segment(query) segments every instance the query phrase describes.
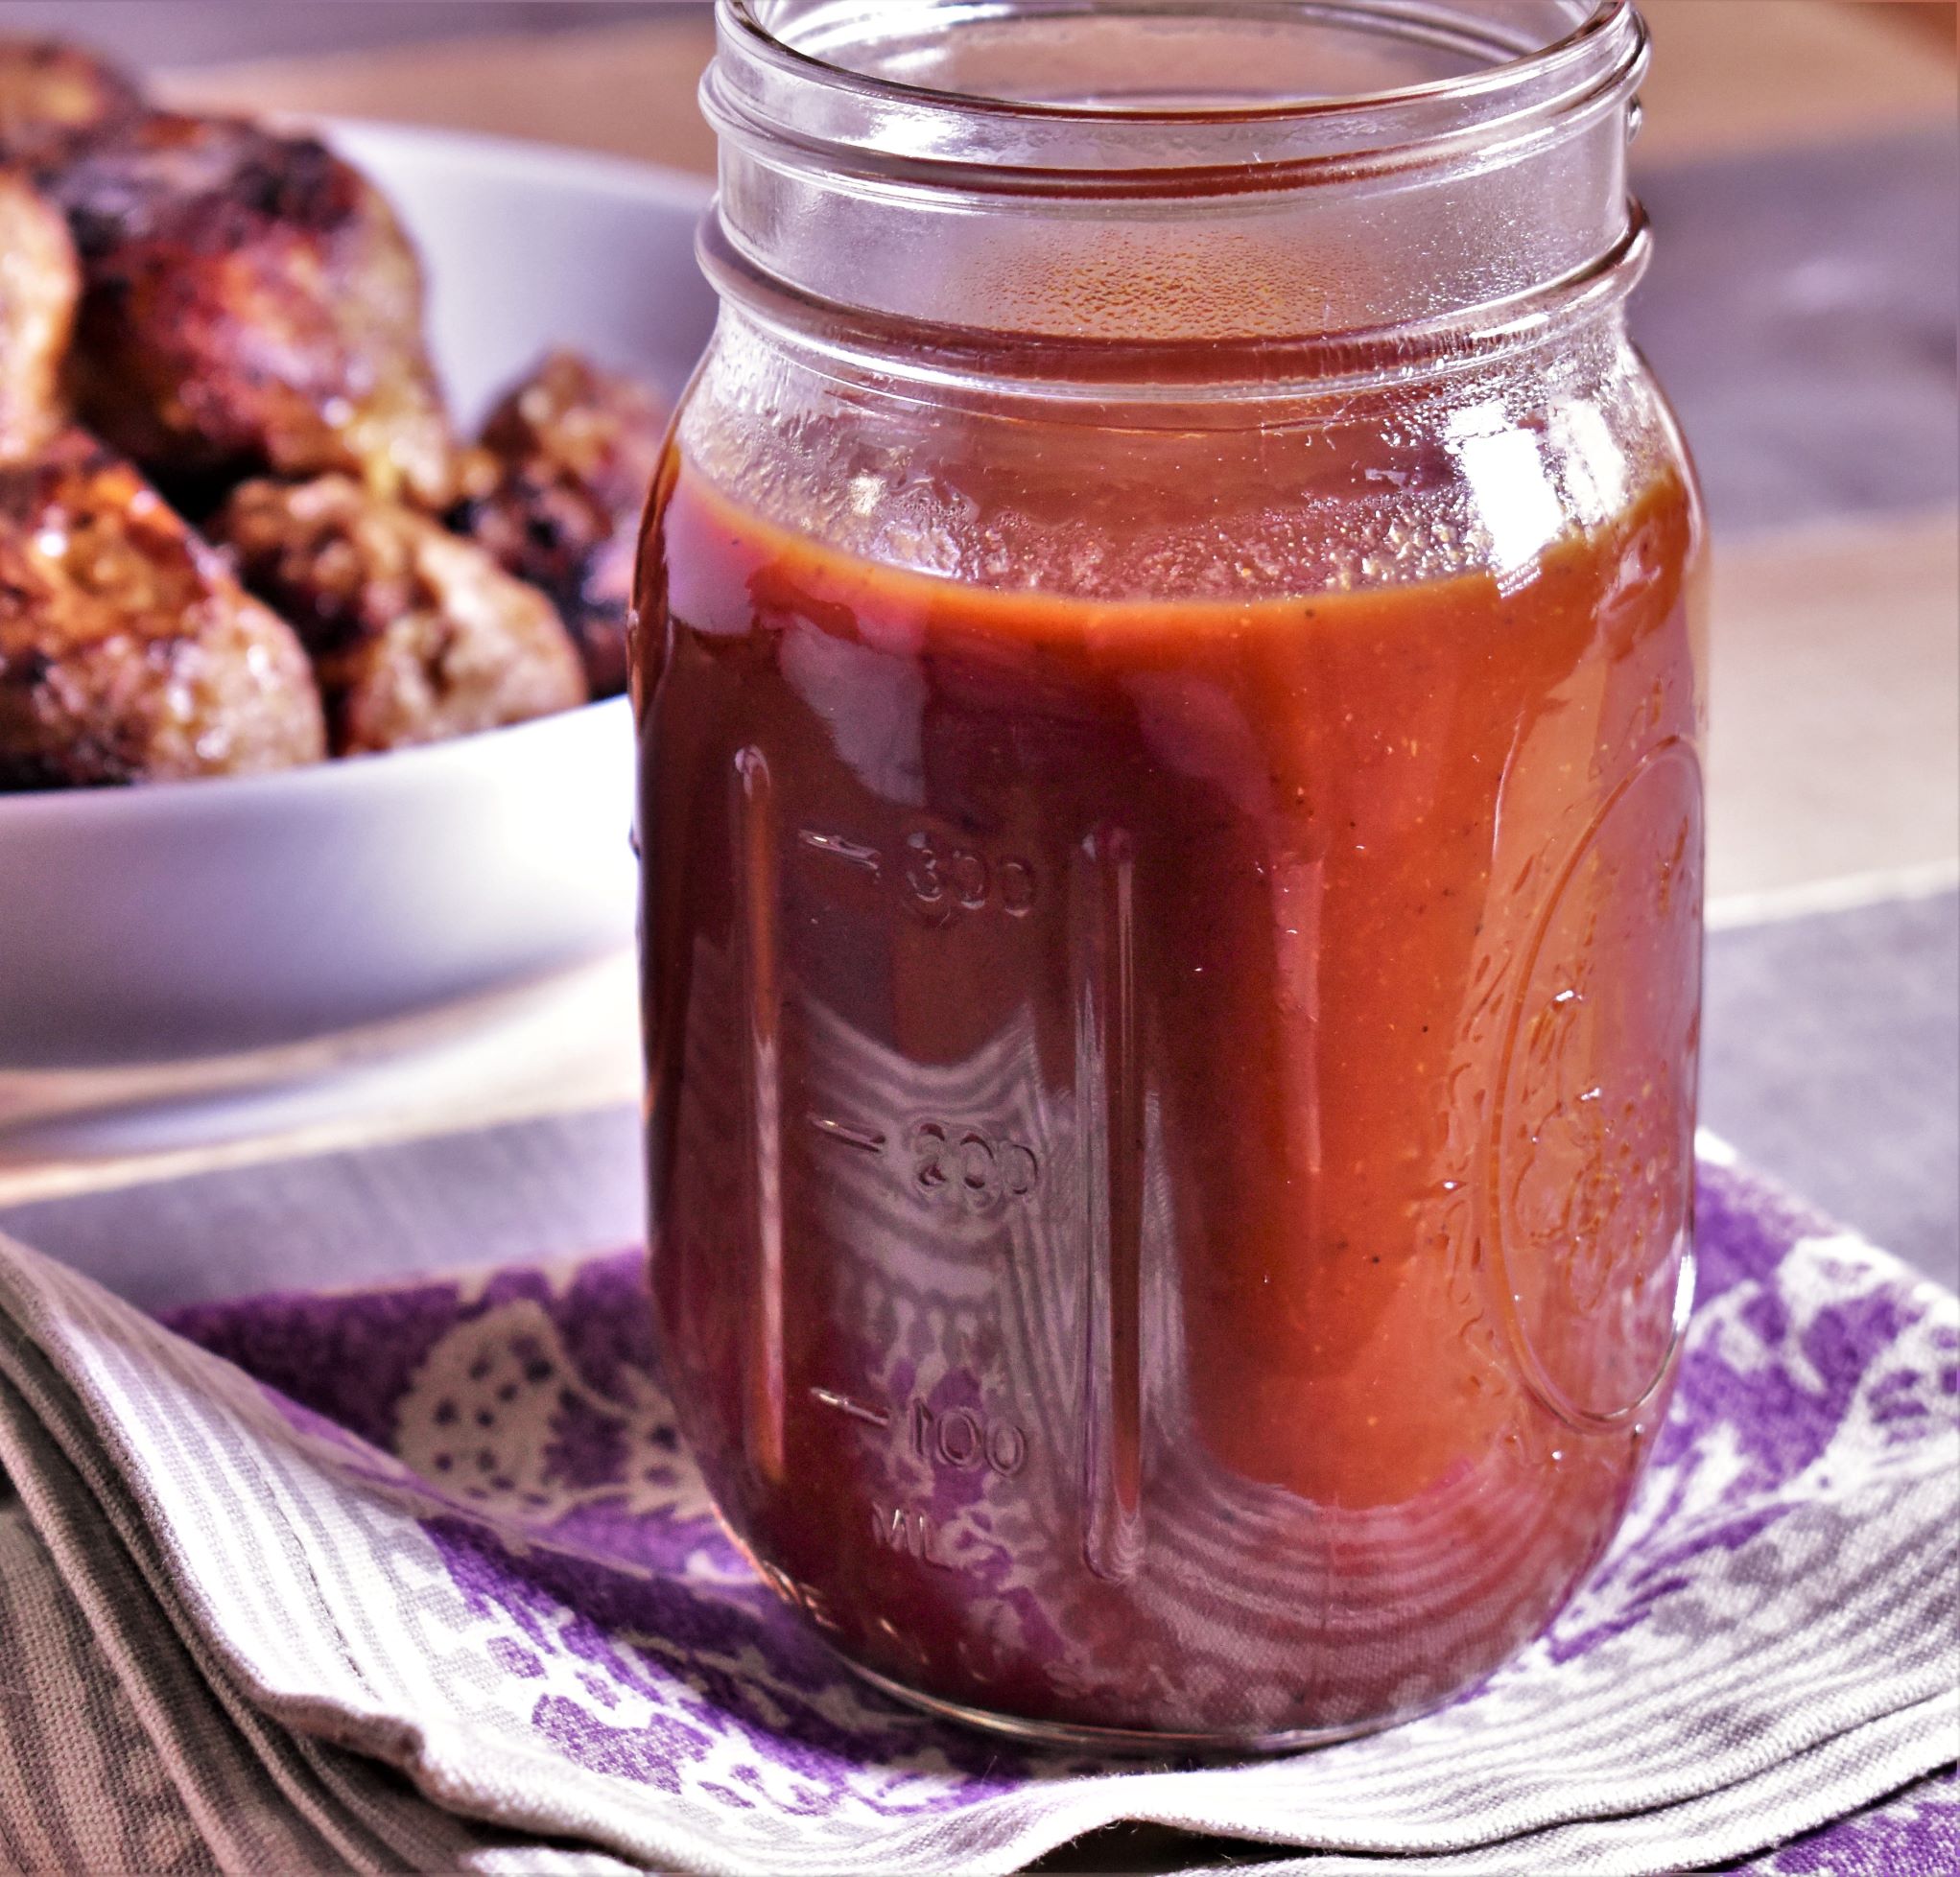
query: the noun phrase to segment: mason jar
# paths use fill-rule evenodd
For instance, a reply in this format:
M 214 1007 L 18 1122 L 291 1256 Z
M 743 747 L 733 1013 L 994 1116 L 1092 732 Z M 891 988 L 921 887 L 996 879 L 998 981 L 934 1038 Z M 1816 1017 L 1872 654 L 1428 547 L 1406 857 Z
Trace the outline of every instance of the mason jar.
M 678 418 L 649 518 L 635 636 L 653 1281 L 667 1381 L 720 1516 L 768 1584 L 878 1687 L 944 1714 L 1058 1741 L 1163 1748 L 1302 1744 L 1373 1727 L 1444 1701 L 1540 1634 L 1614 1534 L 1656 1432 L 1688 1301 L 1702 896 L 1703 518 L 1680 435 L 1624 325 L 1649 243 L 1625 170 L 1647 37 L 1626 0 L 722 0 L 704 105 L 720 139 L 720 195 L 700 243 L 720 322 Z

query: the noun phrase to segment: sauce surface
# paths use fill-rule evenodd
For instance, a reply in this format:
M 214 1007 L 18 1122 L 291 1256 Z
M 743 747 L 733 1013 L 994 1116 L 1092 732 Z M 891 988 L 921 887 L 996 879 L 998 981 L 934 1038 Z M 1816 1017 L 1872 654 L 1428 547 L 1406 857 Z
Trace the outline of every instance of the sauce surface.
M 1340 1730 L 1432 1705 L 1540 1631 L 1612 1534 L 1661 1413 L 1688 1241 L 1700 942 L 1701 795 L 1693 498 L 1666 469 L 1612 519 L 1560 539 L 1513 591 L 1487 574 L 1292 599 L 1096 600 L 989 589 L 873 565 L 783 530 L 728 502 L 679 451 L 664 472 L 645 572 L 639 697 L 655 1297 L 671 1388 L 722 1514 L 767 1577 L 862 1666 L 936 1701 L 1067 1725 L 1216 1734 Z

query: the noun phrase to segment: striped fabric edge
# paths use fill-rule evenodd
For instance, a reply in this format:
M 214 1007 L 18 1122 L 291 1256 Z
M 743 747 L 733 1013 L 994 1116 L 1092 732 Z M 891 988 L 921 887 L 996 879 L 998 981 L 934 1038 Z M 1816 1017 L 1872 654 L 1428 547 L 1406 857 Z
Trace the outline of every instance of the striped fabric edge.
M 11 1376 L 0 1376 L 0 1462 L 22 1486 L 22 1497 L 50 1562 L 125 1701 L 142 1721 L 148 1744 L 172 1781 L 177 1802 L 222 1870 L 533 1870 L 551 1877 L 606 1877 L 634 1868 L 585 1847 L 556 1845 L 452 1814 L 413 1792 L 389 1769 L 366 1756 L 289 1730 L 243 1699 L 181 1616 L 153 1558 L 139 1565 L 117 1528 L 134 1532 L 141 1552 L 148 1535 L 140 1521 L 110 1516 L 97 1491 L 121 1486 L 113 1475 L 92 1481 L 70 1464 L 52 1429 L 61 1422 L 85 1450 L 88 1436 L 74 1425 L 78 1410 L 58 1377 L 42 1366 L 32 1404 Z M 59 1869 L 149 1868 L 148 1860 L 86 1860 L 57 1865 Z M 35 1366 L 35 1351 L 11 1350 L 0 1341 L 0 1369 Z
M 306 1781 L 302 1771 L 283 1780 L 267 1756 L 278 1744 L 256 1717 L 237 1715 L 158 1607 L 150 1584 L 78 1469 L 71 1466 L 46 1426 L 43 1402 L 31 1401 L 19 1386 L 17 1358 L 0 1347 L 0 1457 L 13 1478 L 41 1542 L 172 1781 L 180 1805 L 221 1868 L 384 1868 L 382 1847 L 342 1831 L 296 1802 L 294 1787 Z
M 187 1619 L 152 1542 L 153 1530 L 129 1499 L 122 1476 L 106 1467 L 89 1419 L 62 1378 L 35 1347 L 0 1334 L 0 1465 L 22 1484 L 22 1497 L 95 1634 L 111 1655 L 123 1688 L 133 1690 L 181 1797 L 196 1804 L 222 1869 L 408 1869 L 534 1872 L 547 1877 L 608 1877 L 636 1868 L 591 1847 L 559 1843 L 446 1809 L 411 1789 L 388 1765 L 289 1728 L 241 1693 L 223 1664 L 214 1660 L 201 1625 Z M 269 1821 L 272 1843 L 242 1834 L 247 1821 Z
M 25 1877 L 85 1871 L 147 1871 L 165 1877 L 206 1877 L 223 1869 L 188 1814 L 159 1754 L 21 1505 L 0 1507 L 0 1869 Z
M 903 1843 L 890 1839 L 865 1847 L 862 1856 L 887 1869 L 932 1866 L 926 1864 L 903 1865 L 896 1860 L 945 1854 L 953 1838 L 987 1842 L 989 1867 L 994 1867 L 993 1860 L 1007 1855 L 1031 1855 L 1027 1837 L 1047 1838 L 1059 1827 L 1051 1843 L 1120 1817 L 1165 1817 L 1165 1821 L 1272 1840 L 1272 1835 L 1246 1827 L 1245 1812 L 1273 1807 L 1280 1817 L 1296 1816 L 1303 1801 L 1313 1799 L 1316 1824 L 1327 1815 L 1320 1809 L 1336 1795 L 1312 1791 L 1315 1780 L 1300 1777 L 1300 1770 L 1341 1762 L 1339 1784 L 1351 1799 L 1361 1798 L 1360 1787 L 1371 1787 L 1370 1806 L 1394 1803 L 1399 1795 L 1431 1801 L 1435 1796 L 1436 1756 L 1447 1748 L 1441 1744 L 1427 1757 L 1401 1749 L 1376 1748 L 1377 1756 L 1385 1762 L 1374 1768 L 1374 1779 L 1363 1776 L 1369 1755 L 1359 1750 L 1370 1744 L 1358 1742 L 1356 1748 L 1261 1770 L 1266 1778 L 1251 1775 L 1241 1768 L 1227 1775 L 1197 1773 L 1122 1775 L 1084 1782 L 1063 1792 L 1016 1795 L 989 1803 L 1017 1817 L 1012 1824 L 1004 1817 L 981 1818 L 990 1805 L 975 1807 L 973 1816 L 957 1820 L 940 1819 L 898 1835 Z M 145 1451 L 153 1470 L 142 1476 L 151 1481 L 153 1493 L 156 1477 L 177 1487 L 188 1480 L 193 1492 L 209 1485 L 208 1472 L 199 1462 L 210 1458 L 183 1447 L 180 1429 L 167 1411 L 173 1402 L 173 1390 L 160 1384 L 158 1373 L 151 1361 L 169 1341 L 159 1332 L 68 1274 L 52 1275 L 44 1299 L 59 1293 L 64 1315 L 74 1306 L 66 1330 L 71 1349 L 74 1346 L 75 1325 L 83 1326 L 92 1353 L 100 1359 L 91 1372 L 91 1382 L 113 1380 L 106 1400 L 94 1404 L 97 1412 L 107 1411 L 127 1434 L 129 1415 L 135 1414 L 160 1440 L 154 1452 Z M 282 1559 L 297 1559 L 304 1568 L 302 1581 L 310 1584 L 315 1603 L 300 1597 L 294 1607 L 321 1609 L 330 1616 L 335 1608 L 362 1607 L 359 1544 L 343 1557 L 340 1540 L 375 1537 L 375 1532 L 362 1532 L 363 1518 L 345 1516 L 345 1503 L 352 1490 L 323 1473 L 293 1443 L 289 1429 L 276 1463 L 279 1490 L 272 1496 Z M 1800 1733 L 1807 1727 L 1811 1730 L 1811 1744 L 1830 1750 L 1807 1754 L 1805 1762 L 1773 1765 L 1754 1778 L 1773 1780 L 1780 1773 L 1793 1779 L 1811 1759 L 1819 1771 L 1827 1761 L 1843 1757 L 1840 1750 L 1852 1736 L 1909 1709 L 1899 1709 L 1898 1702 L 1910 1694 L 1913 1684 L 1894 1683 L 1886 1699 L 1892 1702 L 1891 1712 L 1848 1721 L 1848 1711 L 1831 1703 L 1818 1703 L 1807 1717 L 1800 1702 L 1792 1706 L 1792 1726 Z M 1843 1639 L 1858 1644 L 1846 1665 L 1846 1674 L 1854 1674 L 1860 1661 L 1869 1663 L 1874 1648 L 1883 1650 L 1888 1640 L 1882 1619 L 1889 1613 L 1911 1628 L 1916 1620 L 1896 1595 L 1901 1584 L 1895 1581 L 1880 1601 L 1886 1609 L 1875 1613 L 1869 1597 L 1850 1598 L 1837 1625 L 1837 1629 L 1855 1632 Z M 100 1448 L 93 1445 L 97 1436 L 81 1417 L 83 1410 L 70 1396 L 69 1410 L 76 1418 L 63 1442 L 95 1454 L 91 1487 L 104 1496 L 106 1505 L 113 1501 L 119 1478 Z M 1894 1554 L 1909 1571 L 1903 1586 L 1916 1595 L 1925 1588 L 1926 1569 L 1912 1569 L 1907 1553 L 1918 1551 L 1920 1566 L 1928 1565 L 1923 1536 L 1933 1528 L 1930 1511 L 1905 1520 L 1906 1531 L 1895 1535 L 1905 1540 Z M 243 1415 L 220 1416 L 213 1425 L 221 1447 L 231 1447 L 233 1441 L 249 1445 L 256 1431 Z M 201 1366 L 189 1363 L 174 1349 L 162 1362 L 163 1377 L 195 1387 L 210 1381 Z M 1499 1855 L 1507 1843 L 1520 1842 L 1519 1831 L 1530 1832 L 1535 1822 L 1526 1817 L 1522 1825 L 1513 1820 L 1510 1832 L 1503 1831 L 1504 1820 L 1479 1818 L 1479 1827 L 1502 1838 L 1503 1842 L 1491 1846 L 1489 1855 Z M 259 1452 L 244 1465 L 230 1490 L 249 1500 L 248 1484 L 265 1485 L 265 1456 Z M 1643 1711 L 1648 1722 L 1680 1693 L 1672 1688 L 1643 1693 L 1643 1700 L 1631 1705 Z M 1213 1788 L 1219 1811 L 1231 1814 L 1217 1823 L 1196 1815 L 1211 1812 L 1212 1806 L 1193 1806 L 1213 1779 L 1224 1782 Z M 307 1501 L 315 1530 L 309 1535 L 297 1535 L 290 1517 L 299 1501 Z M 1160 1814 L 1144 1788 L 1164 1781 L 1167 1801 L 1174 1791 L 1181 1803 L 1168 1804 Z M 1757 1758 L 1764 1751 L 1789 1752 L 1795 1736 L 1786 1734 L 1759 1744 Z M 1738 1789 L 1735 1779 L 1715 1792 L 1683 1795 L 1683 1805 L 1718 1801 L 1721 1792 Z M 1599 1821 L 1599 1826 L 1624 1838 L 1627 1820 L 1624 1815 Z M 1645 1738 L 1651 1748 L 1652 1734 L 1643 1731 L 1637 1716 L 1635 1724 L 1621 1728 L 1626 1740 Z M 370 1700 L 377 1694 L 365 1674 L 350 1678 L 361 1695 Z M 835 1846 L 828 1866 L 792 1858 L 779 1867 L 835 1868 Z M 337 1579 L 330 1596 L 321 1591 L 318 1575 L 323 1565 Z M 1549 1832 L 1584 1831 L 1586 1824 L 1566 1820 L 1547 1825 Z M 1817 1635 L 1806 1639 L 1809 1674 L 1814 1677 Z M 1907 1493 L 1916 1483 L 1931 1486 L 1933 1482 L 1894 1479 L 1890 1487 Z M 1787 1823 L 1778 1816 L 1778 1836 L 1807 1828 L 1803 1823 Z M 1518 1745 L 1522 1756 L 1529 1748 L 1521 1729 L 1529 1724 L 1528 1717 L 1520 1717 Z M 613 1818 L 609 1838 L 637 1837 L 637 1833 L 620 1831 L 621 1819 Z M 1460 1860 L 1484 1854 L 1473 1849 L 1460 1848 L 1444 1854 Z M 1850 1760 L 1843 1763 L 1865 1779 L 1872 1774 L 1859 1761 Z M 390 1639 L 378 1629 L 363 1638 L 370 1644 L 384 1644 Z M 329 1631 L 343 1648 L 349 1639 L 336 1623 Z M 437 1750 L 467 1746 L 460 1740 L 443 1740 Z M 183 1507 L 173 1508 L 179 1532 L 184 1528 Z M 52 1411 L 51 1426 L 61 1419 L 58 1405 L 41 1403 Z M 1405 1837 L 1388 1849 L 1407 1852 Z M 145 1521 L 132 1519 L 139 1543 Z M 1882 1583 L 1875 1579 L 1860 1588 L 1883 1589 Z M 394 1707 L 395 1725 L 401 1729 L 401 1707 Z M 154 1424 L 159 1419 L 172 1423 L 167 1429 L 157 1430 Z M 1808 1790 L 1808 1780 L 1796 1780 L 1800 1793 Z M 438 1744 L 424 1736 L 424 1750 Z M 1850 1802 L 1856 1803 L 1871 1795 L 1868 1790 Z M 255 1517 L 262 1522 L 266 1515 L 262 1504 Z M 1658 1809 L 1648 1816 L 1657 1819 L 1666 1815 Z M 235 1452 L 224 1455 L 227 1462 L 240 1458 Z M 777 1844 L 770 1847 L 780 1855 L 784 1847 Z M 1331 1869 L 1323 1858 L 1317 1867 Z M 1446 1749 L 1461 1753 L 1461 1745 Z M 4 1276 L 4 1260 L 0 1260 L 0 1276 Z M 1344 1808 L 1335 1803 L 1331 1809 L 1337 1812 Z M 183 1623 L 181 1610 L 174 1620 Z M 1542 1742 L 1536 1750 L 1543 1759 Z M 1051 1804 L 1066 1797 L 1067 1804 Z
M 1763 1816 L 1774 1811 L 1778 1843 L 1845 1816 L 1841 1793 L 1848 1786 L 1883 1795 L 1951 1764 L 1960 1728 L 1960 1694 L 1948 1693 L 1841 1734 L 1812 1757 L 1813 1780 L 1796 1795 L 1770 1776 L 1759 1775 L 1664 1810 L 1632 1813 L 1533 1833 L 1464 1854 L 1393 1859 L 1329 1854 L 1260 1863 L 1260 1877 L 1381 1877 L 1388 1868 L 1401 1877 L 1644 1877 L 1700 1869 L 1764 1849 Z M 1893 1877 L 1922 1877 L 1900 1870 Z

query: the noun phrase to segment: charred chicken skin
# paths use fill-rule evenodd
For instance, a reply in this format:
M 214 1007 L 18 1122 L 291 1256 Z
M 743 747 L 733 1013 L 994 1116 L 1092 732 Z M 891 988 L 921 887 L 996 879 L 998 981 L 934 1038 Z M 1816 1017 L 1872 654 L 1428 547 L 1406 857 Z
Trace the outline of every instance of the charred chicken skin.
M 91 143 L 119 129 L 141 114 L 141 98 L 133 82 L 114 66 L 81 48 L 54 41 L 0 37 L 0 164 L 13 163 L 35 172 L 57 170 Z
M 465 495 L 455 520 L 507 569 L 551 596 L 578 643 L 594 695 L 604 696 L 625 690 L 626 670 L 626 634 L 639 519 L 660 456 L 668 411 L 647 387 L 569 352 L 551 354 L 492 411 L 465 475 Z
M 49 185 L 69 218 L 85 273 L 74 373 L 79 412 L 107 438 L 183 491 L 223 487 L 246 475 L 346 472 L 376 493 L 439 508 L 454 496 L 454 449 L 423 333 L 423 282 L 417 256 L 386 200 L 366 178 L 312 137 L 279 135 L 244 121 L 153 114 L 84 153 Z
M 84 434 L 70 430 L 33 463 L 0 466 L 0 790 L 95 786 L 271 770 L 319 761 L 324 753 L 323 713 L 304 652 L 291 628 L 243 590 L 222 559 L 184 526 L 133 466 Z
M 239 488 L 213 521 L 214 533 L 231 549 L 247 583 L 292 621 L 310 653 L 327 707 L 331 747 L 339 755 L 391 749 L 505 725 L 576 706 L 588 698 L 577 650 L 546 597 L 508 575 L 482 550 L 399 504 L 380 500 L 348 478 L 334 476 L 295 486 L 258 480 Z
M 79 289 L 76 256 L 62 217 L 39 198 L 20 174 L 0 168 L 0 464 L 32 456 L 52 438 L 61 424 L 59 380 L 72 330 Z

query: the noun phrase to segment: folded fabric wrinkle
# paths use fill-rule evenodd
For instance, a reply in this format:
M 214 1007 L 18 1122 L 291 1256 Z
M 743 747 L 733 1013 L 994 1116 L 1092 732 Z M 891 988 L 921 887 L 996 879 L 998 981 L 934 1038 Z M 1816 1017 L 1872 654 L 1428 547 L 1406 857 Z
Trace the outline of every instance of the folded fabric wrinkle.
M 1960 1652 L 1952 1623 L 1960 1494 L 1960 1303 L 1710 1150 L 1698 1197 L 1702 1284 L 1672 1415 L 1618 1543 L 1547 1635 L 1466 1699 L 1393 1731 L 1287 1757 L 1197 1764 L 1094 1761 L 1014 1749 L 887 1703 L 812 1641 L 723 1537 L 678 1438 L 653 1362 L 639 1253 L 347 1294 L 262 1298 L 149 1320 L 61 1265 L 0 1239 L 0 1868 L 459 1868 L 484 1871 L 1008 1872 L 1094 1827 L 1131 1818 L 1295 1853 L 1266 1866 L 1284 1872 L 1656 1872 L 1718 1865 L 1771 1874 L 1948 1871 L 1960 1857 Z

